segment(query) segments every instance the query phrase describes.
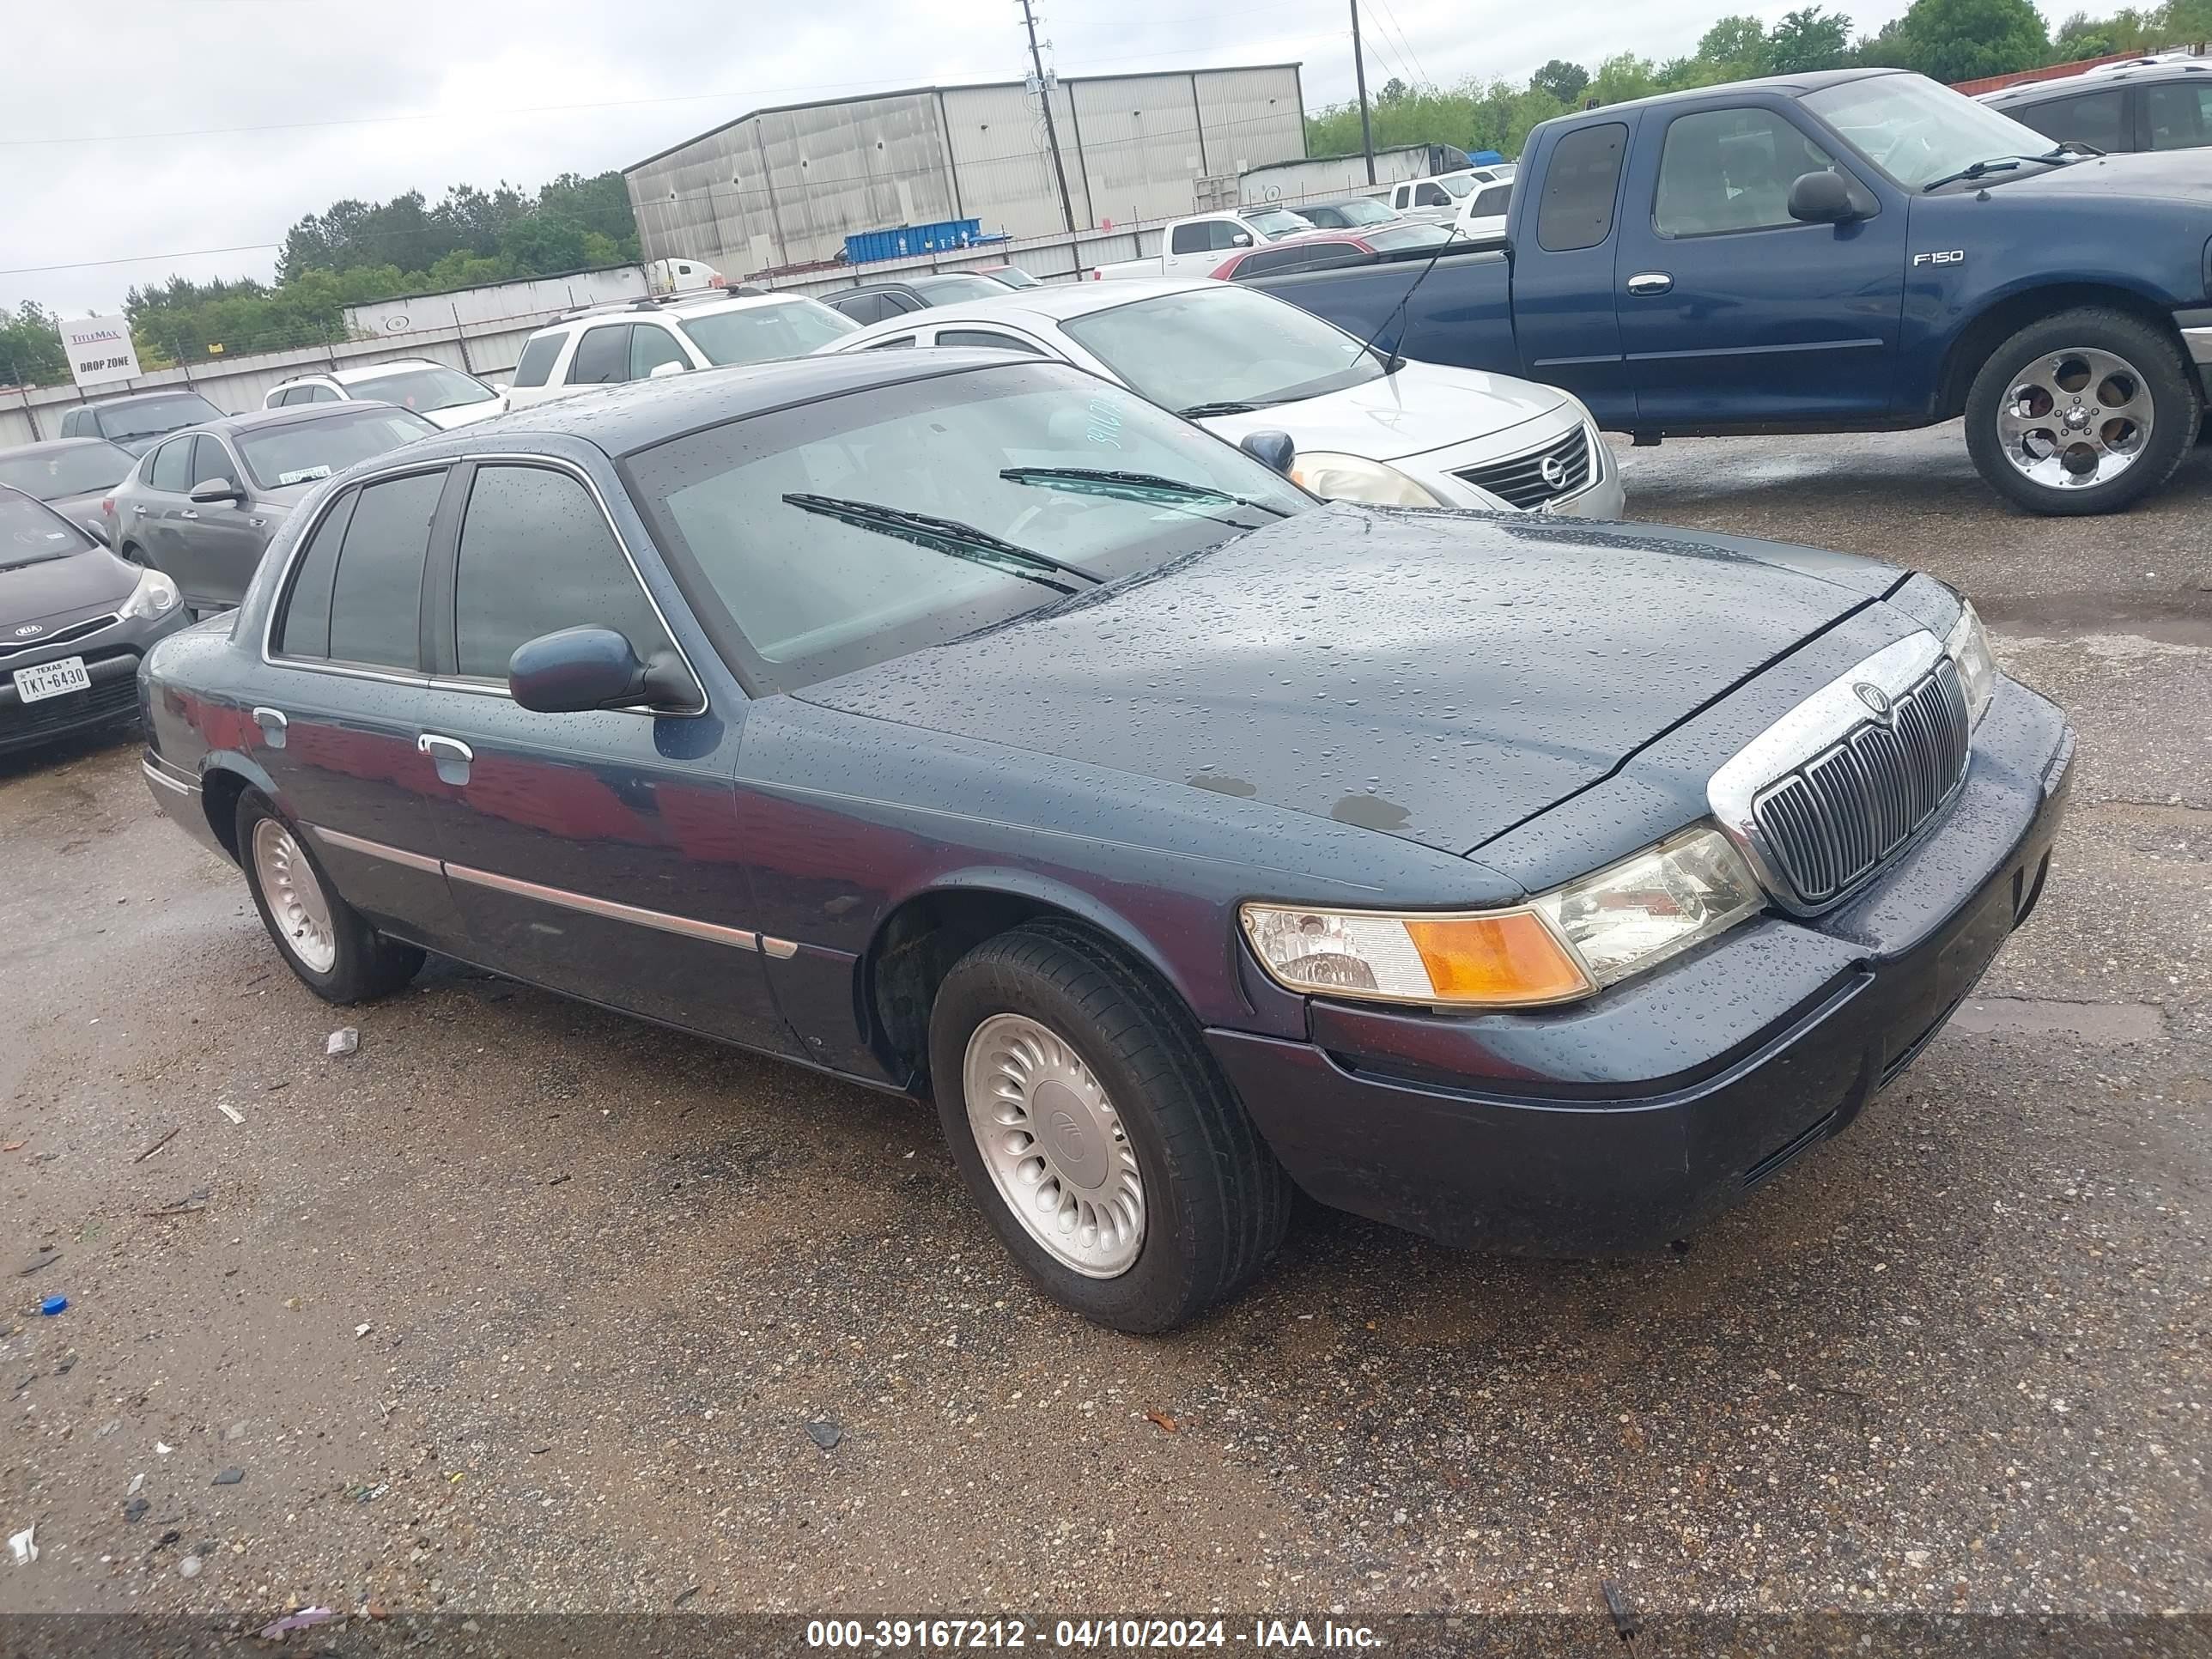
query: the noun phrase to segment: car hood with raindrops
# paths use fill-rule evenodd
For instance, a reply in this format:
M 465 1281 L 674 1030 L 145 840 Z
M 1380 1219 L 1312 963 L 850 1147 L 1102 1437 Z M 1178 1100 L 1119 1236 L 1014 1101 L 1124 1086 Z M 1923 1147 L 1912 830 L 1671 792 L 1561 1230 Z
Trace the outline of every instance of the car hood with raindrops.
M 1149 574 L 1076 596 L 1001 626 L 809 687 L 797 695 L 819 706 L 1328 817 L 1459 854 L 1608 776 L 1647 744 L 1905 580 L 1896 568 L 1836 554 L 1647 526 L 1338 505 L 1250 532 Z

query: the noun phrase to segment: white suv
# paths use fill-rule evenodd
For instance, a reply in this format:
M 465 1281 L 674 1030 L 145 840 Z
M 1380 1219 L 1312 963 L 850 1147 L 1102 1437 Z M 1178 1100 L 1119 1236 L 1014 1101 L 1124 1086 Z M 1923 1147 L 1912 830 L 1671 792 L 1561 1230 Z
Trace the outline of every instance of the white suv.
M 597 386 L 719 366 L 757 362 L 805 355 L 860 327 L 855 322 L 817 301 L 800 295 L 762 295 L 638 301 L 570 316 L 533 334 L 525 344 L 507 398 L 520 408 Z
M 443 429 L 463 426 L 504 412 L 509 405 L 501 392 L 467 374 L 428 358 L 404 358 L 293 377 L 279 384 L 264 398 L 264 409 L 349 400 L 383 402 L 410 409 Z

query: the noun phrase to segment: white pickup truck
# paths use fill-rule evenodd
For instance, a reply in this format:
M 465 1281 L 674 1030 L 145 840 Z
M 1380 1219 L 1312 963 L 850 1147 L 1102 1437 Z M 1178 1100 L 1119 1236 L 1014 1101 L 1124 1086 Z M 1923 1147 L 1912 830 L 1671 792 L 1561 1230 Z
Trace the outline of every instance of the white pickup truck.
M 1431 178 L 1398 182 L 1386 192 L 1372 192 L 1394 210 L 1410 219 L 1449 224 L 1458 214 L 1462 204 L 1479 186 L 1510 182 L 1515 170 L 1513 163 L 1489 164 Z
M 1087 276 L 1093 280 L 1143 277 L 1208 276 L 1235 251 L 1313 229 L 1311 222 L 1288 210 L 1269 206 L 1204 214 L 1171 222 L 1162 235 L 1161 252 L 1150 258 L 1092 267 Z

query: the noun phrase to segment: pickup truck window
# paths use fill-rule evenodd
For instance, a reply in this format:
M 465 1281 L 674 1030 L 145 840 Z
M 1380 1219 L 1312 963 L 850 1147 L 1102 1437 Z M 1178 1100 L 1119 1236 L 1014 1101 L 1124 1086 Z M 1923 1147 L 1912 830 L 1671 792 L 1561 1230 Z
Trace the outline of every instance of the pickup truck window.
M 1986 160 L 2038 155 L 2050 148 L 2049 139 L 2008 115 L 1915 75 L 1891 74 L 1842 82 L 1805 95 L 1798 102 L 1844 138 L 1897 185 L 1914 191 Z M 2035 173 L 2033 162 L 2018 169 L 1987 177 L 1982 182 L 1995 186 Z
M 1240 233 L 1237 226 L 1226 219 L 1181 223 L 1173 228 L 1170 252 L 1176 254 L 1222 251 L 1249 244 L 1237 240 Z
M 1553 150 L 1546 175 L 1538 212 L 1537 240 L 1546 252 L 1566 252 L 1597 246 L 1610 235 L 1627 133 L 1626 124 L 1607 123 L 1576 130 L 1562 137 Z
M 1803 173 L 1832 168 L 1834 161 L 1783 116 L 1769 109 L 1753 107 L 1703 112 L 1679 118 L 1668 125 L 1664 141 L 1653 214 L 1654 228 L 1665 236 L 1689 236 L 1776 228 L 1795 224 L 1786 207 L 1791 185 Z
M 1416 186 L 1413 194 L 1414 204 L 1420 207 L 1448 207 L 1454 204 L 1453 199 L 1439 184 L 1425 182 Z

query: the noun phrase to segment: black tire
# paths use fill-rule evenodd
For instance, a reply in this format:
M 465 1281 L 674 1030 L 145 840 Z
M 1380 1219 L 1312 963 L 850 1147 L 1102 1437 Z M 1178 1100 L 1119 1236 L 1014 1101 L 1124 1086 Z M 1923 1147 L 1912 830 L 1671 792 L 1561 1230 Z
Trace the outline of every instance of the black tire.
M 342 898 L 309 843 L 259 792 L 249 788 L 240 795 L 236 810 L 236 848 L 258 913 L 282 959 L 310 989 L 328 1002 L 343 1006 L 378 999 L 404 988 L 421 969 L 426 957 L 421 948 L 389 939 L 377 932 Z M 283 827 L 317 883 L 329 911 L 335 953 L 328 969 L 318 969 L 302 958 L 275 917 L 253 852 L 257 826 L 266 820 Z
M 2088 515 L 2122 510 L 2164 485 L 2196 442 L 2203 412 L 2200 392 L 2176 343 L 2163 331 L 2122 311 L 2088 306 L 2057 313 L 2020 329 L 1993 352 L 1977 374 L 1967 397 L 1965 416 L 1969 453 L 1982 477 L 2000 493 L 2030 512 L 2048 515 Z M 2151 431 L 2134 464 L 2103 484 L 2077 488 L 2041 484 L 2023 475 L 2008 458 L 1997 429 L 1997 413 L 2019 376 L 2039 359 L 2075 348 L 2112 352 L 2138 369 L 2151 396 Z
M 1176 1328 L 1247 1287 L 1282 1241 L 1294 1188 L 1212 1062 L 1188 1012 L 1147 974 L 1076 928 L 1042 922 L 1006 932 L 977 946 L 951 969 L 933 1004 L 929 1041 L 933 1089 L 946 1140 L 969 1190 L 1006 1249 L 1047 1295 L 1089 1320 L 1126 1334 L 1155 1334 Z M 1081 1055 L 1118 1111 L 1143 1184 L 1146 1224 L 1134 1261 L 1114 1278 L 1090 1278 L 1058 1261 L 1033 1238 L 994 1184 L 969 1121 L 962 1075 L 969 1038 L 984 1021 L 999 1013 L 1023 1014 L 1047 1026 Z

